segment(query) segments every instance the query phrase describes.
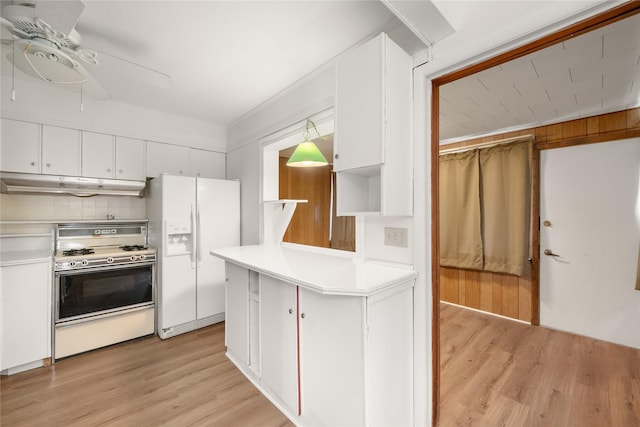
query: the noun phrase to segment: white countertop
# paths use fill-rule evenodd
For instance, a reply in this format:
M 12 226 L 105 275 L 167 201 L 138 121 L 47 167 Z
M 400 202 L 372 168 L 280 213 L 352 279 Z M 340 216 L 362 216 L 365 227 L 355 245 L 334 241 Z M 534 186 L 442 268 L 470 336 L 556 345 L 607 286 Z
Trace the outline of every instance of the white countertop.
M 349 258 L 320 254 L 315 252 L 282 247 L 277 245 L 253 245 L 218 249 L 211 251 L 212 255 L 247 268 L 324 294 L 337 295 L 369 296 L 411 281 L 417 277 L 417 273 L 411 269 L 380 264 L 373 262 L 355 261 Z
M 22 250 L 20 251 L 3 251 L 0 255 L 0 266 L 20 265 L 27 264 L 45 262 L 50 262 L 52 259 L 52 250 Z

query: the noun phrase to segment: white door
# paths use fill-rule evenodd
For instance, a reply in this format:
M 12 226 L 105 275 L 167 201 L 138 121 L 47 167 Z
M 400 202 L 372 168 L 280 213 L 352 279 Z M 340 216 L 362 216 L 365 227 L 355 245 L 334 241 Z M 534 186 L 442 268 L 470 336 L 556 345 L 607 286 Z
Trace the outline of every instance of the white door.
M 197 178 L 197 202 L 196 213 L 197 233 L 196 237 L 197 257 L 197 318 L 200 319 L 225 312 L 225 263 L 222 259 L 212 256 L 209 252 L 215 249 L 240 245 L 240 221 L 239 182 L 231 181 Z
M 111 135 L 82 131 L 82 176 L 90 177 L 105 178 L 109 179 L 114 177 L 114 137 Z
M 634 290 L 637 267 L 640 233 L 640 138 L 541 151 L 540 321 L 543 326 L 633 347 L 640 348 L 640 291 Z
M 160 328 L 164 329 L 196 320 L 196 271 L 195 254 L 192 250 L 193 234 L 195 230 L 195 179 L 188 177 L 163 175 L 157 179 L 162 179 L 162 218 L 164 222 L 163 227 L 163 255 L 161 261 L 160 294 Z M 170 242 L 167 236 L 167 224 L 187 225 L 191 230 L 191 236 L 184 235 L 184 242 Z
M 81 150 L 81 134 L 79 130 L 53 126 L 43 125 L 42 132 L 42 173 L 55 175 L 80 176 Z
M 41 125 L 33 123 L 18 121 L 2 118 L 0 121 L 0 139 L 1 143 L 0 154 L 0 170 L 10 172 L 40 173 L 40 151 Z
M 280 399 L 287 408 L 294 414 L 298 415 L 298 349 L 296 317 L 297 313 L 296 286 L 289 284 L 268 276 L 260 275 L 260 318 L 261 380 L 263 385 Z
M 117 179 L 134 180 L 145 180 L 145 141 L 137 139 L 116 136 L 116 172 L 115 176 Z
M 235 264 L 226 262 L 226 304 L 225 333 L 225 343 L 227 348 L 227 352 L 232 354 L 242 366 L 248 366 L 249 360 L 249 271 L 245 268 L 239 266 Z

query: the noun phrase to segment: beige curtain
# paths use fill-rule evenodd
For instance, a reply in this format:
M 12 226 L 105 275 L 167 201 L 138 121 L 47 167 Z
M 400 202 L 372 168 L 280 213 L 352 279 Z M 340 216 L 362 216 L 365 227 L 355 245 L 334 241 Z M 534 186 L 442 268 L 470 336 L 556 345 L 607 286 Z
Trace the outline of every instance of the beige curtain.
M 483 266 L 483 254 L 482 247 L 479 186 L 479 173 L 478 150 L 467 151 L 467 152 L 444 155 L 439 157 L 439 165 L 440 197 L 439 201 L 440 229 L 440 265 L 452 267 L 481 270 Z
M 512 274 L 519 276 L 529 273 L 530 241 L 531 191 L 531 173 L 530 168 L 532 147 L 530 141 L 524 141 L 481 149 L 479 155 L 481 183 L 482 224 L 484 259 L 484 270 Z

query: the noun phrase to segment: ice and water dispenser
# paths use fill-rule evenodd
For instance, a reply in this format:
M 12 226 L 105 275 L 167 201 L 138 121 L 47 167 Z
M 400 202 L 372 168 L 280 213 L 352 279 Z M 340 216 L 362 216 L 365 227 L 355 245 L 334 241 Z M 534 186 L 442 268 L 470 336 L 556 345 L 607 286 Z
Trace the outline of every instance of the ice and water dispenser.
M 193 249 L 193 235 L 191 222 L 166 221 L 166 256 L 187 254 L 191 253 Z

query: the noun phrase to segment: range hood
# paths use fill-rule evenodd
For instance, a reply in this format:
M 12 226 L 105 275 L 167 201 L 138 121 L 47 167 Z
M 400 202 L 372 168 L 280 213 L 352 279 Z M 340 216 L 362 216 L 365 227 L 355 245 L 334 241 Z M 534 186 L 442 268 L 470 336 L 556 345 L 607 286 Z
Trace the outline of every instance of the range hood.
M 109 179 L 64 176 L 18 173 L 0 172 L 0 191 L 3 193 L 32 193 L 67 194 L 76 196 L 85 197 L 100 195 L 135 196 L 140 197 L 145 186 L 145 181 L 119 180 Z

